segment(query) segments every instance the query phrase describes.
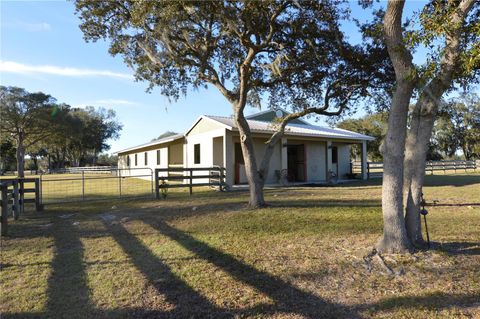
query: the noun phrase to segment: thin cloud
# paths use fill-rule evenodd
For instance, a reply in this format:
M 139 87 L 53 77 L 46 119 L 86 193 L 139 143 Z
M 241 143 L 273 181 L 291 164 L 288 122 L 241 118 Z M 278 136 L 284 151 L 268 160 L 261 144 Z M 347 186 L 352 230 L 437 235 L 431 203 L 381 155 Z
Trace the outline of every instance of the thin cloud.
M 124 73 L 115 72 L 107 70 L 83 69 L 68 67 L 63 67 L 48 65 L 29 65 L 15 62 L 11 61 L 0 61 L 0 71 L 4 72 L 22 74 L 44 74 L 61 76 L 74 77 L 107 77 L 121 79 L 133 79 L 132 75 Z
M 73 106 L 79 108 L 84 108 L 88 106 L 100 106 L 104 107 L 113 108 L 119 106 L 129 106 L 138 105 L 138 103 L 137 102 L 123 99 L 100 99 L 95 101 L 80 103 Z
M 37 23 L 35 22 L 15 21 L 13 22 L 8 22 L 2 25 L 4 26 L 4 27 L 12 29 L 16 29 L 29 32 L 42 32 L 51 31 L 52 29 L 51 25 L 49 23 L 45 22 L 39 22 Z

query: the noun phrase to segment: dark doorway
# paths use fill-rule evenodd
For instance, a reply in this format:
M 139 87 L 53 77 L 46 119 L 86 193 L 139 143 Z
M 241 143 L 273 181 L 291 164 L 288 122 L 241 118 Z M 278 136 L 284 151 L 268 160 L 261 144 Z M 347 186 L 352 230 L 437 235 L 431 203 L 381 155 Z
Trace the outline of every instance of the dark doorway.
M 305 147 L 304 143 L 299 145 L 288 145 L 287 150 L 288 180 L 291 182 L 306 182 L 306 164 Z
M 338 178 L 338 148 L 335 146 L 333 146 L 332 149 L 332 170 L 336 175 Z
M 243 154 L 240 143 L 235 143 L 234 158 L 235 156 L 235 174 L 234 183 L 236 184 L 240 184 L 240 170 L 243 165 L 244 167 L 244 161 Z

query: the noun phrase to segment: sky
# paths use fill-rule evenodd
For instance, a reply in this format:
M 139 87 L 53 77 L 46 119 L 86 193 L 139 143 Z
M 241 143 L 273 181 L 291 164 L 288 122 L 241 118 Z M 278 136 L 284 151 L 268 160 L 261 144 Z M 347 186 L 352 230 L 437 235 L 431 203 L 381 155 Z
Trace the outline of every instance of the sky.
M 110 153 L 149 141 L 166 131 L 183 132 L 202 114 L 228 116 L 232 114 L 231 107 L 222 95 L 214 88 L 194 90 L 189 91 L 186 97 L 172 103 L 155 89 L 152 93 L 145 93 L 149 83 L 133 81 L 133 71 L 124 64 L 120 56 L 114 57 L 108 53 L 108 43 L 101 41 L 94 43 L 86 43 L 79 28 L 79 19 L 74 14 L 74 5 L 72 1 L 0 1 L 0 84 L 6 86 L 16 86 L 25 88 L 29 92 L 41 91 L 55 97 L 59 102 L 68 104 L 74 107 L 94 106 L 114 109 L 123 128 L 119 139 L 110 141 Z M 361 38 L 352 22 L 342 25 L 352 42 L 359 42 Z M 424 5 L 422 1 L 410 1 L 407 5 L 405 13 L 409 14 Z M 352 1 L 353 14 L 360 18 L 366 16 L 364 12 Z M 260 110 L 249 108 L 245 114 L 252 114 Z M 416 59 L 423 58 L 417 54 Z

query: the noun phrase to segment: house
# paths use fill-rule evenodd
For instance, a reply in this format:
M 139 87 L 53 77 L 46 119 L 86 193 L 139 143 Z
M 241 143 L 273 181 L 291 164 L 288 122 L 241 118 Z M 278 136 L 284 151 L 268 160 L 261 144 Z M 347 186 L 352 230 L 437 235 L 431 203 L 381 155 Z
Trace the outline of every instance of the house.
M 229 117 L 203 115 L 197 119 L 185 133 L 171 136 L 119 151 L 118 167 L 135 176 L 140 168 L 146 169 L 165 168 L 178 166 L 187 168 L 221 166 L 226 168 L 226 182 L 229 186 L 247 183 L 244 166 L 244 162 L 240 145 L 240 135 L 233 118 Z M 271 159 L 269 173 L 265 184 L 279 184 L 281 174 L 285 174 L 290 182 L 309 183 L 318 183 L 325 182 L 332 176 L 342 179 L 350 178 L 350 147 L 354 144 L 360 144 L 362 151 L 362 178 L 366 180 L 366 144 L 372 137 L 341 129 L 324 127 L 312 125 L 301 119 L 297 119 L 287 124 L 284 136 L 280 143 L 276 145 Z M 279 110 L 269 110 L 248 116 L 247 119 L 252 133 L 257 160 L 260 164 L 265 148 L 265 143 L 275 129 L 274 119 L 285 115 L 287 111 Z

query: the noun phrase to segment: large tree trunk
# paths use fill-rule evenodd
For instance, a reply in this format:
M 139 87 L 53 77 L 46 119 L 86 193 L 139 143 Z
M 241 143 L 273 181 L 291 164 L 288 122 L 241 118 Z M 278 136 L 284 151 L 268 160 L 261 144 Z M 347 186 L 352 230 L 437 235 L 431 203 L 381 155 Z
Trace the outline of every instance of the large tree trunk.
M 425 175 L 425 163 L 428 150 L 428 144 L 432 134 L 435 118 L 438 111 L 440 100 L 445 91 L 451 86 L 454 72 L 460 56 L 460 48 L 461 28 L 468 13 L 472 8 L 474 0 L 463 0 L 458 5 L 457 9 L 453 14 L 451 18 L 451 22 L 455 27 L 446 36 L 446 45 L 444 54 L 440 63 L 440 70 L 436 76 L 432 79 L 424 89 L 416 105 L 412 116 L 411 127 L 409 131 L 406 148 L 405 173 L 405 188 L 408 198 L 406 205 L 406 226 L 409 237 L 414 244 L 421 244 L 423 241 L 421 233 L 421 225 L 419 212 L 420 208 L 422 191 Z
M 24 173 L 25 153 L 23 137 L 19 136 L 17 139 L 16 151 L 17 169 L 17 176 L 22 178 L 24 177 Z
M 236 112 L 235 119 L 240 135 L 241 146 L 245 165 L 245 170 L 249 185 L 250 196 L 249 203 L 249 208 L 260 208 L 266 206 L 263 190 L 264 180 L 264 176 L 261 176 L 258 171 L 251 132 L 248 124 L 243 114 L 239 112 Z
M 408 195 L 408 199 L 406 205 L 406 226 L 408 235 L 413 244 L 423 244 L 423 240 L 421 232 L 421 223 L 419 211 L 420 211 L 422 192 L 425 176 L 425 166 L 428 149 L 428 144 L 432 135 L 435 119 L 438 112 L 440 100 L 445 91 L 449 85 L 451 78 L 448 74 L 443 74 L 442 82 L 438 78 L 432 80 L 422 93 L 412 113 L 411 123 L 406 145 L 405 172 L 404 178 L 405 182 L 405 191 Z
M 403 167 L 406 133 L 406 128 L 409 102 L 413 89 L 413 84 L 406 82 L 398 82 L 393 98 L 388 123 L 388 129 L 383 146 L 384 168 L 382 190 L 382 208 L 384 220 L 384 227 L 383 236 L 377 244 L 377 250 L 381 252 L 405 252 L 411 250 L 411 244 L 408 238 L 405 226 L 403 207 Z
M 431 105 L 432 101 L 422 97 L 417 103 L 413 112 L 409 131 L 406 144 L 404 182 L 405 193 L 407 197 L 405 218 L 407 234 L 411 241 L 415 245 L 422 245 L 424 242 L 421 231 L 421 222 L 420 209 L 422 197 L 422 188 L 424 183 L 426 158 L 428 150 L 428 143 L 432 134 L 435 116 L 437 109 L 435 106 Z
M 377 250 L 381 252 L 403 252 L 411 250 L 411 244 L 407 236 L 403 208 L 403 179 L 405 144 L 409 103 L 413 92 L 415 80 L 411 54 L 405 47 L 403 39 L 402 18 L 403 7 L 405 2 L 389 0 L 384 19 L 384 33 L 389 55 L 395 70 L 396 78 L 396 87 L 392 100 L 388 122 L 388 130 L 382 146 L 382 151 L 384 159 L 384 166 L 382 192 L 382 207 L 384 222 L 384 229 L 382 237 L 377 244 Z

